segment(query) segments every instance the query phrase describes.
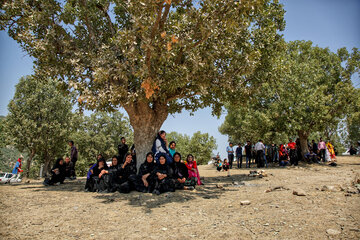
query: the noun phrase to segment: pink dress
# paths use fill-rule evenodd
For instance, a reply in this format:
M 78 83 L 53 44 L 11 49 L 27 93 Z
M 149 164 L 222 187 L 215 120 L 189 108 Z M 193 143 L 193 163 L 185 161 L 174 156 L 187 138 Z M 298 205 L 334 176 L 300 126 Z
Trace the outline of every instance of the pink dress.
M 197 166 L 196 161 L 190 161 L 185 163 L 187 168 L 188 168 L 189 178 L 196 177 L 197 179 L 197 183 L 198 185 L 202 185 L 202 181 L 201 183 L 199 172 Z M 196 173 L 192 170 L 193 168 L 196 169 Z

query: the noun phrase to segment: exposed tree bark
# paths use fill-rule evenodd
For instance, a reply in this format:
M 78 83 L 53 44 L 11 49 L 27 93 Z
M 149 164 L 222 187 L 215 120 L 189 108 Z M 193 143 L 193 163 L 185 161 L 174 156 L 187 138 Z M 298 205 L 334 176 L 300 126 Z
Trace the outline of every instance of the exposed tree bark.
M 134 142 L 136 151 L 137 161 L 137 169 L 139 170 L 140 165 L 144 162 L 146 154 L 151 150 L 154 141 L 157 133 L 158 133 L 163 123 L 166 119 L 168 115 L 168 109 L 167 104 L 163 103 L 159 103 L 155 102 L 151 108 L 148 103 L 144 102 L 135 102 L 124 107 L 129 116 L 130 122 L 134 130 Z
M 50 164 L 51 162 L 51 158 L 50 158 L 47 150 L 44 155 L 44 170 L 43 174 L 47 176 L 48 175 L 50 174 L 50 170 L 51 168 Z M 42 177 L 41 175 L 40 177 Z
M 304 160 L 304 155 L 309 152 L 308 146 L 308 142 L 307 142 L 309 135 L 309 133 L 305 131 L 299 130 L 298 133 L 300 142 L 301 150 L 301 154 Z
M 35 150 L 31 150 L 31 152 L 28 159 L 26 163 L 26 170 L 25 177 L 28 178 L 29 178 L 30 174 L 30 169 L 32 160 L 35 154 Z

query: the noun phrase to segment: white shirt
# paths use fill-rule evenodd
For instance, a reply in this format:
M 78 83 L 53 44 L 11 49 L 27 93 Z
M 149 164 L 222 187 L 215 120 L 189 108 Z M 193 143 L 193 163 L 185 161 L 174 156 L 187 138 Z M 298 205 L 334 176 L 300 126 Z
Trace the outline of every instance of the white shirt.
M 256 151 L 263 150 L 264 152 L 265 148 L 265 147 L 263 143 L 259 142 L 255 144 L 255 149 Z

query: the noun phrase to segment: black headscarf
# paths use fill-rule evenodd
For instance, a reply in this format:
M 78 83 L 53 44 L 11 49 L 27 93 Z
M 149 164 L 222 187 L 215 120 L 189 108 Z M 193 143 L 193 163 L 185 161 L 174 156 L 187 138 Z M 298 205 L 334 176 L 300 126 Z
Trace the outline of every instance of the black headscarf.
M 173 158 L 174 156 L 174 160 L 176 155 L 178 155 L 180 158 L 179 162 L 176 162 L 175 159 L 171 165 L 174 175 L 173 177 L 176 178 L 188 178 L 188 170 L 186 166 L 182 161 L 181 163 L 181 154 L 177 152 L 175 152 Z
M 60 174 L 61 173 L 65 172 L 66 166 L 64 162 L 63 158 L 58 158 L 56 161 L 56 162 L 53 167 L 52 170 L 57 169 L 59 169 Z M 63 164 L 61 166 L 60 161 L 63 160 Z
M 153 171 L 154 175 L 155 174 L 158 172 L 164 174 L 165 174 L 169 177 L 172 177 L 172 169 L 166 162 L 163 164 L 160 163 L 160 159 L 159 161 L 156 165 Z M 159 160 L 160 158 L 160 157 L 164 157 L 165 159 L 166 160 L 166 157 L 164 153 L 161 153 L 159 156 Z
M 152 152 L 148 152 L 150 153 L 147 153 L 144 163 L 140 166 L 139 172 L 139 176 L 140 174 L 141 176 L 152 172 L 155 166 L 154 158 L 154 154 Z M 150 154 L 151 155 L 153 159 L 153 160 L 150 164 L 147 160 L 147 158 Z

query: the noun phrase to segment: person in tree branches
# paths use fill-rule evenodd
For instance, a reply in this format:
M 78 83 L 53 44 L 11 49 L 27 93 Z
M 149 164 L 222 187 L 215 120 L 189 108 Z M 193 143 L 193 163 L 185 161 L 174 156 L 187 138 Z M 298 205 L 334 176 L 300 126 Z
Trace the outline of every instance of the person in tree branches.
M 197 166 L 197 162 L 195 160 L 193 155 L 191 154 L 190 153 L 187 157 L 185 164 L 188 169 L 189 178 L 193 178 L 193 177 L 197 178 L 197 183 L 198 185 L 202 185 L 202 181 L 201 183 L 199 172 Z
M 161 153 L 159 156 L 159 162 L 153 170 L 151 178 L 154 179 L 154 189 L 153 194 L 159 195 L 162 193 L 171 191 L 172 192 L 176 191 L 175 190 L 175 183 L 173 178 L 173 172 L 170 166 L 166 163 L 166 159 L 165 154 Z
M 181 162 L 181 157 L 180 153 L 176 152 L 175 154 L 174 152 L 174 161 L 172 165 L 171 166 L 173 170 L 174 174 L 173 176 L 175 181 L 175 188 L 178 189 L 192 190 L 194 189 L 196 184 L 196 180 L 194 179 L 189 178 L 188 169 L 185 164 Z
M 153 144 L 152 151 L 153 152 L 155 157 L 156 163 L 159 163 L 159 156 L 162 155 L 166 158 L 166 162 L 167 164 L 171 164 L 173 161 L 168 149 L 167 150 L 167 145 L 166 132 L 162 130 L 158 133 L 158 134 Z
M 48 178 L 45 179 L 43 184 L 46 186 L 51 185 L 58 183 L 62 184 L 64 182 L 65 178 L 65 166 L 63 158 L 58 158 L 56 162 L 51 170 L 51 174 L 52 174 L 50 181 Z
M 153 190 L 153 180 L 150 176 L 154 169 L 155 168 L 154 155 L 152 152 L 148 152 L 150 153 L 147 153 L 146 158 L 143 164 L 141 164 L 139 171 L 139 173 L 136 178 L 134 183 L 136 191 L 147 193 L 151 193 Z
M 121 142 L 118 146 L 118 160 L 119 164 L 122 164 L 124 159 L 125 154 L 129 151 L 129 148 L 127 144 L 126 145 L 126 141 L 125 137 L 121 137 Z

